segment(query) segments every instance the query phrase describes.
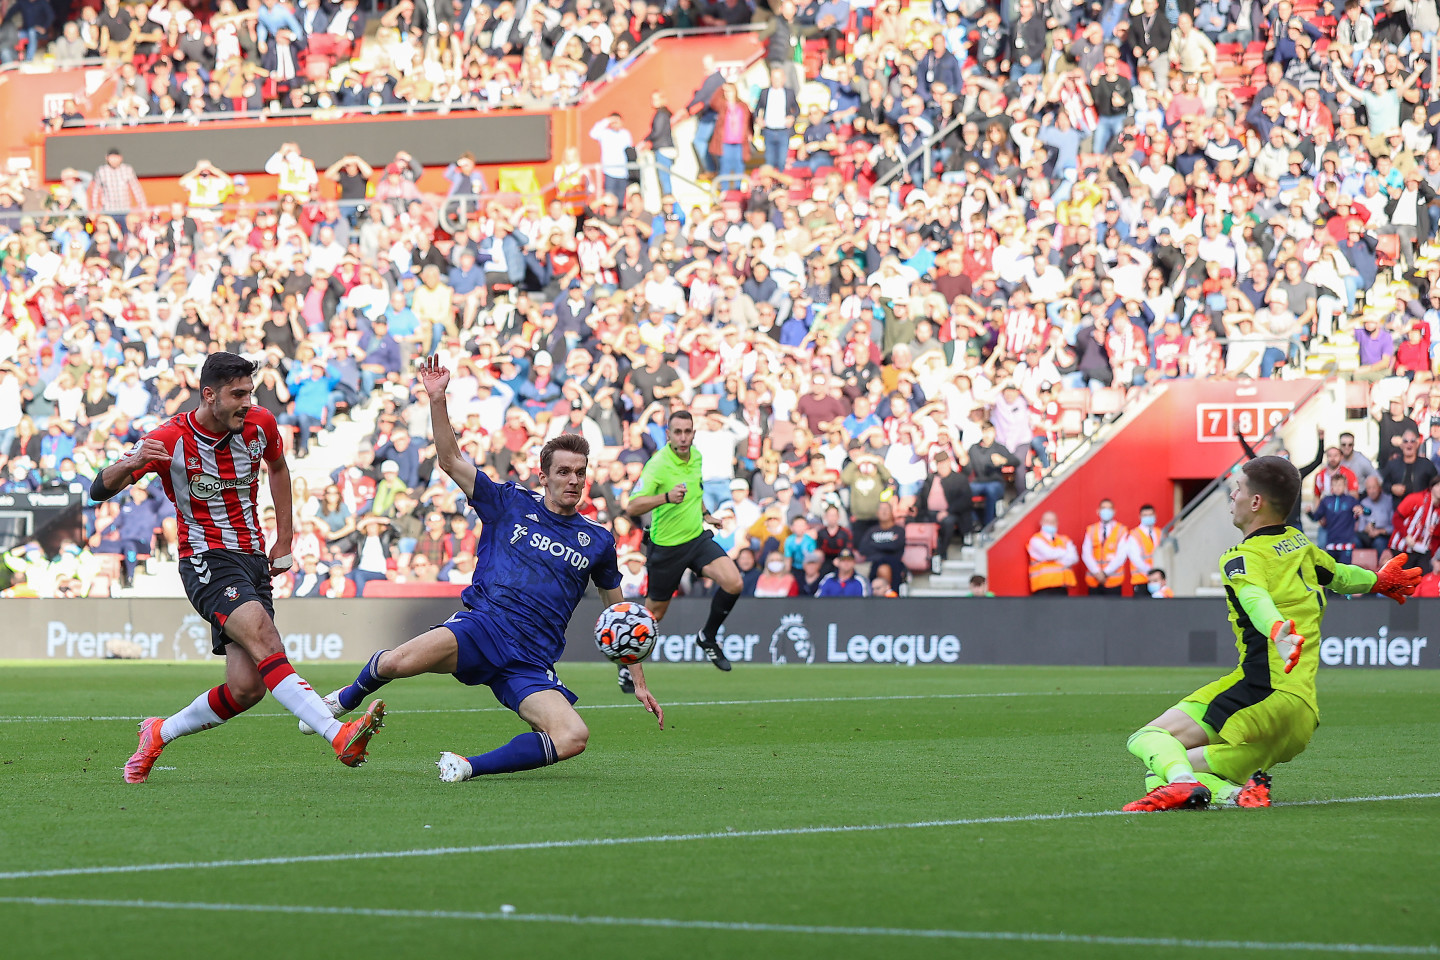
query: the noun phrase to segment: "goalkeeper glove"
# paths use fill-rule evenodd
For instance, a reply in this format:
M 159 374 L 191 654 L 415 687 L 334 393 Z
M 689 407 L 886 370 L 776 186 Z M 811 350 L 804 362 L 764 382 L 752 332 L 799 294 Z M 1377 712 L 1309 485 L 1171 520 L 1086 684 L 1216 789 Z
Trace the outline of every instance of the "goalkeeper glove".
M 1279 655 L 1285 662 L 1284 673 L 1289 674 L 1298 662 L 1305 639 L 1295 632 L 1294 620 L 1288 620 L 1278 621 L 1271 627 L 1270 638 L 1274 644 Z
M 1377 572 L 1377 579 L 1370 592 L 1381 594 L 1403 604 L 1406 598 L 1413 595 L 1421 578 L 1421 571 L 1417 569 L 1403 569 L 1409 555 L 1402 553 L 1395 556 Z

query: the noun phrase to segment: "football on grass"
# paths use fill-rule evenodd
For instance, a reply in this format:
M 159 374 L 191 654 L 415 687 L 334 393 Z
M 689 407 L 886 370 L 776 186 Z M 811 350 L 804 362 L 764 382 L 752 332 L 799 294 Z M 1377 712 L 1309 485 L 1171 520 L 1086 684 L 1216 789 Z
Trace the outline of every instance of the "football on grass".
M 653 649 L 657 636 L 655 620 L 649 610 L 638 602 L 624 601 L 614 604 L 604 610 L 597 619 L 595 635 L 597 647 L 609 660 L 622 664 L 634 664 L 645 660 Z

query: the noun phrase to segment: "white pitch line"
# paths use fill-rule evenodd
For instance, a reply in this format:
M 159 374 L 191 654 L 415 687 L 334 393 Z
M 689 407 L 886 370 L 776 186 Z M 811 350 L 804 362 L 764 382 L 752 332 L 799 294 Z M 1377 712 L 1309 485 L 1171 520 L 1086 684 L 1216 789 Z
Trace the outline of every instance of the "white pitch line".
M 572 915 L 267 904 L 28 897 L 0 897 L 0 904 L 245 913 L 409 919 L 489 921 L 586 926 L 629 927 L 750 933 L 903 938 L 974 941 L 993 941 L 1148 948 L 1187 948 L 1238 951 L 1278 951 L 1375 955 L 1440 956 L 1440 947 L 1432 945 L 1221 940 L 1031 932 L 788 924 L 756 922 Z
M 269 866 L 509 852 L 520 852 L 699 841 L 856 833 L 1018 823 L 1063 821 L 1140 815 L 1113 810 L 1101 810 L 873 824 L 822 825 L 737 831 L 731 830 L 698 833 L 540 841 L 386 851 L 355 852 L 227 860 L 91 866 L 22 871 L 0 872 L 0 881 L 92 875 L 103 875 L 190 870 L 232 869 L 238 867 Z M 1280 803 L 1279 807 L 1317 806 L 1440 798 L 1439 792 L 1292 801 Z
M 888 701 L 1040 697 L 1047 696 L 1148 696 L 1175 695 L 1176 691 L 1055 691 L 985 692 L 937 694 L 890 695 L 693 701 L 681 701 L 662 704 L 665 708 L 701 706 L 745 706 L 752 705 Z M 107 721 L 138 721 L 148 719 L 150 715 L 122 716 L 0 716 L 0 723 Z M 442 708 L 399 710 L 387 708 L 387 715 L 414 714 L 462 714 L 498 712 L 513 713 L 504 706 L 479 708 Z M 578 710 L 642 709 L 637 703 L 578 704 Z M 291 717 L 287 711 L 246 714 L 251 717 Z

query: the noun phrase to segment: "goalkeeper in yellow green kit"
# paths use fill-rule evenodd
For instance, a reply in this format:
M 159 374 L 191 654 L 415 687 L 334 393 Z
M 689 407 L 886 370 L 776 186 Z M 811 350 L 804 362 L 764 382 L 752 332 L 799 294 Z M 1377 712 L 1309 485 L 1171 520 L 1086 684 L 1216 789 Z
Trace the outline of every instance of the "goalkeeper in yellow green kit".
M 1245 535 L 1240 543 L 1220 557 L 1220 565 L 1240 662 L 1235 671 L 1197 691 L 1130 736 L 1127 746 L 1149 769 L 1148 794 L 1122 808 L 1138 812 L 1204 807 L 1212 803 L 1256 807 L 1270 806 L 1270 768 L 1304 751 L 1319 721 L 1315 684 L 1319 652 L 1307 639 L 1318 636 L 1326 602 L 1326 589 L 1342 595 L 1377 592 L 1403 603 L 1419 583 L 1419 570 L 1403 570 L 1406 555 L 1396 556 L 1377 573 L 1352 565 L 1340 564 L 1285 521 L 1302 488 L 1299 472 L 1288 460 L 1272 456 L 1253 459 L 1243 466 L 1232 494 L 1233 524 Z

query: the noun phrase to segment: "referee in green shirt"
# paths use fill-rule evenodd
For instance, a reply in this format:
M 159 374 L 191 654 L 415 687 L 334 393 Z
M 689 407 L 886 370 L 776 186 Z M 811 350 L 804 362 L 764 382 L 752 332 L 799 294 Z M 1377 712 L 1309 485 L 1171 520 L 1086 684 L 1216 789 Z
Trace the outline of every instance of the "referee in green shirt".
M 702 456 L 691 447 L 696 433 L 691 413 L 678 409 L 668 420 L 668 442 L 650 458 L 632 491 L 625 511 L 633 518 L 654 511 L 650 531 L 651 546 L 647 562 L 648 584 L 647 605 L 657 621 L 662 620 L 687 568 L 717 584 L 709 616 L 696 641 L 712 663 L 724 672 L 732 668 L 715 638 L 742 591 L 742 578 L 737 566 L 706 528 L 706 521 L 714 521 L 704 510 L 702 492 Z M 621 667 L 620 685 L 626 687 L 628 671 Z

